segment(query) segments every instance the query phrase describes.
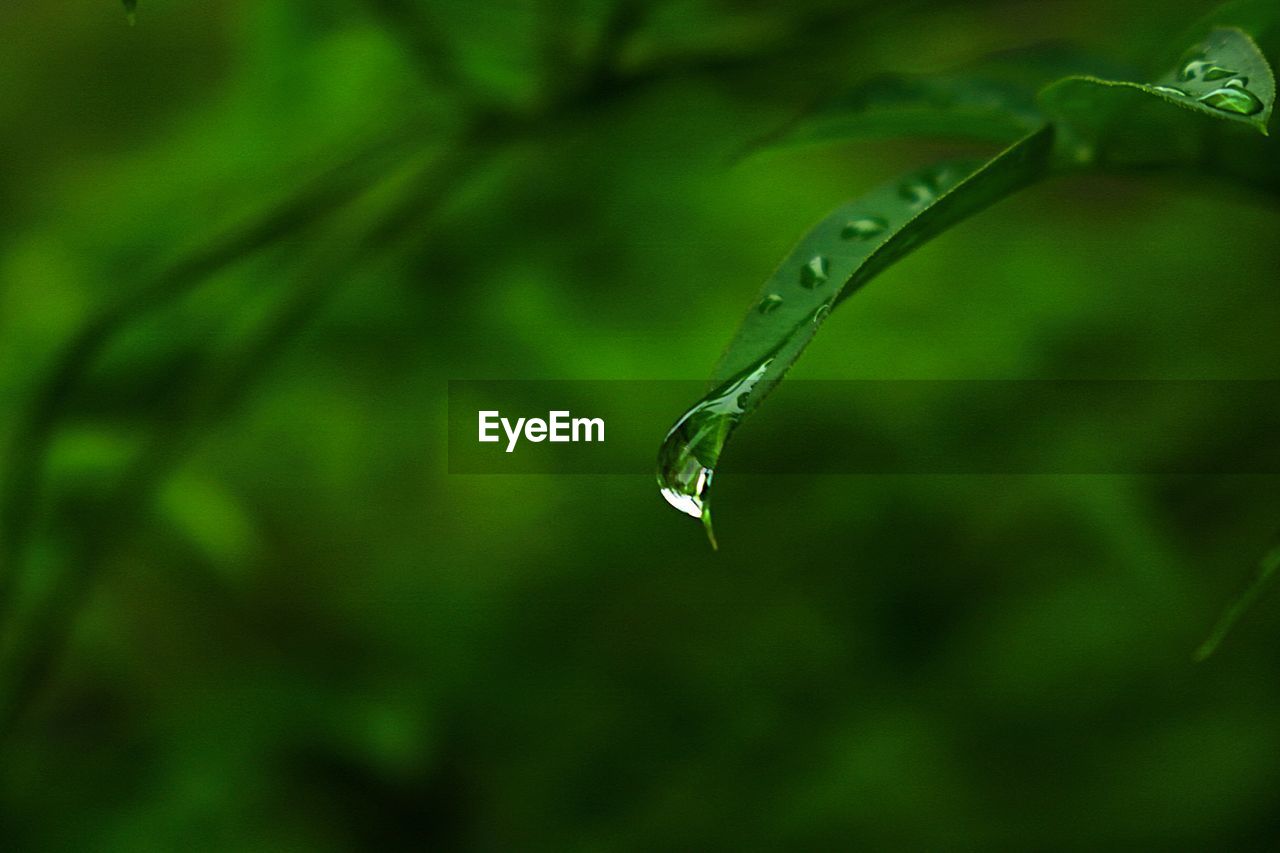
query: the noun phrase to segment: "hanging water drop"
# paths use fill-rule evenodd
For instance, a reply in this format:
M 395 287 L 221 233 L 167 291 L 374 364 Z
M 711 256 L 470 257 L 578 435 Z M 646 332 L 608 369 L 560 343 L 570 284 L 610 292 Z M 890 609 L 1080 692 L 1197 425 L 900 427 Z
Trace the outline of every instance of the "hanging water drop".
M 684 414 L 667 434 L 658 455 L 657 479 L 662 497 L 674 508 L 702 521 L 712 547 L 717 547 L 711 520 L 709 490 L 719 455 L 728 437 L 744 413 L 752 392 L 767 372 L 773 357 L 767 357 L 753 367 L 722 385 Z
M 776 294 L 769 294 L 762 298 L 757 307 L 758 312 L 762 314 L 768 314 L 780 307 L 783 302 L 783 298 L 780 295 Z
M 1202 79 L 1206 81 L 1214 81 L 1236 76 L 1238 72 L 1216 65 L 1211 65 L 1205 68 L 1202 75 Z
M 1263 110 L 1263 103 L 1256 95 L 1244 88 L 1228 86 L 1216 89 L 1200 97 L 1199 101 L 1215 109 L 1243 116 L 1251 116 Z
M 807 289 L 813 289 L 825 283 L 829 277 L 829 261 L 825 256 L 819 255 L 814 257 L 801 268 L 800 275 L 800 284 Z
M 841 231 L 841 238 L 848 240 L 868 240 L 881 234 L 888 229 L 888 222 L 880 217 L 871 216 L 848 221 Z

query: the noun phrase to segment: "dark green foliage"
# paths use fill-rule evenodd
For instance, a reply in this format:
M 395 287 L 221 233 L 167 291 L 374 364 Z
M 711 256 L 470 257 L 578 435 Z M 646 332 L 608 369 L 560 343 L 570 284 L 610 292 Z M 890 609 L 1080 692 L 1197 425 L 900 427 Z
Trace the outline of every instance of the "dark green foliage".
M 1205 0 L 873 3 L 866 0 L 520 0 L 168 0 L 143 4 L 132 31 L 111 2 L 5 4 L 0 187 L 0 843 L 2 851 L 815 850 L 1265 850 L 1275 837 L 1280 599 L 1268 594 L 1205 667 L 1186 660 L 1280 518 L 1280 477 L 720 476 L 715 500 L 723 548 L 713 557 L 653 492 L 648 444 L 635 444 L 633 475 L 450 475 L 444 419 L 451 379 L 572 377 L 690 379 L 716 360 L 748 300 L 806 226 L 873 192 L 891 211 L 836 221 L 844 264 L 897 256 L 899 209 L 927 196 L 885 178 L 912 174 L 945 193 L 918 212 L 922 244 L 824 322 L 792 376 L 848 379 L 1271 377 L 1279 360 L 1274 138 L 1128 90 L 1153 115 L 1192 120 L 1196 163 L 1111 176 L 1112 164 L 1031 186 L 958 225 L 950 220 L 998 194 L 972 171 L 1038 129 L 1036 91 L 1064 74 L 1153 83 L 1215 26 L 1255 33 L 1259 3 L 1176 38 Z M 899 459 L 985 439 L 957 418 L 957 383 L 924 395 L 921 421 L 903 433 L 862 410 L 796 403 L 789 378 L 726 452 L 725 471 L 750 454 L 823 453 L 814 436 L 835 436 Z M 1061 461 L 1081 447 L 1211 458 L 1216 448 L 1273 442 L 1275 426 L 1246 413 L 1151 406 L 1122 437 L 1104 411 L 1059 411 L 1013 437 L 1020 457 Z M 912 94 L 975 106 L 957 85 L 970 75 L 1017 106 L 1014 120 L 980 102 L 976 136 L 907 105 L 921 139 L 804 145 L 740 155 L 830 91 L 853 91 L 880 110 L 865 132 L 883 138 Z M 845 289 L 848 268 L 799 256 L 786 281 L 794 304 Z M 1043 45 L 1064 36 L 1105 57 L 1159 57 L 1137 70 Z M 601 381 L 600 401 L 625 409 L 633 383 Z M 1012 187 L 1025 170 L 992 170 Z M 1018 147 L 1041 157 L 1049 137 Z

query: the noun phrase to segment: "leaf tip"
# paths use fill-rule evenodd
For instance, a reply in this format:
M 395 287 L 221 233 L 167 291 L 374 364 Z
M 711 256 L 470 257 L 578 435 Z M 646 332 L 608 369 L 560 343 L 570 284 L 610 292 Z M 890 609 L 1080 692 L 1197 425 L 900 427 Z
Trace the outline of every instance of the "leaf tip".
M 718 541 L 715 534 L 710 510 L 709 506 L 704 506 L 703 512 L 701 518 L 710 546 L 713 551 L 718 551 Z

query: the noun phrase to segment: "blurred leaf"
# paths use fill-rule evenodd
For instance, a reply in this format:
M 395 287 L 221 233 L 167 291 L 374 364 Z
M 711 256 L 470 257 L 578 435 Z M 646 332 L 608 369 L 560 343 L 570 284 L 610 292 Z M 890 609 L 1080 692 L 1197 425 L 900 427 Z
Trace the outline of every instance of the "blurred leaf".
M 1042 122 L 1030 94 L 1010 85 L 969 75 L 948 75 L 921 77 L 906 75 L 884 75 L 871 78 L 853 89 L 827 102 L 783 131 L 776 138 L 762 142 L 760 147 L 774 147 L 862 138 L 926 136 L 952 137 L 998 142 L 1014 140 Z
M 251 517 L 233 496 L 219 482 L 184 472 L 171 478 L 159 492 L 157 499 L 159 513 L 175 532 L 215 568 L 233 578 L 252 556 L 257 547 L 258 537 Z
M 1274 63 L 1276 59 L 1274 51 L 1269 49 L 1271 36 L 1280 25 L 1280 5 L 1272 0 L 1238 0 L 1220 5 L 1189 27 L 1170 50 L 1167 64 L 1172 64 L 1185 46 L 1202 40 L 1213 30 L 1219 28 L 1236 28 L 1248 34 L 1255 41 L 1263 45 L 1263 53 Z
M 887 267 L 935 235 L 1040 177 L 1047 170 L 1053 145 L 1053 128 L 1044 126 L 985 163 L 949 162 L 905 176 L 841 207 L 812 229 L 766 282 L 759 298 L 748 312 L 714 373 L 716 388 L 686 412 L 668 434 L 659 453 L 658 478 L 664 497 L 676 508 L 702 520 L 714 547 L 709 502 L 710 483 L 723 447 L 741 420 L 759 405 L 773 385 L 783 377 L 834 307 Z
M 896 74 L 878 75 L 827 101 L 774 136 L 761 142 L 760 147 L 780 147 L 800 144 L 875 137 L 933 137 L 970 139 L 1008 144 L 1041 126 L 1046 119 L 1036 101 L 1036 92 L 1047 83 L 1068 74 L 1095 73 L 1120 73 L 1118 69 L 1067 45 L 1044 45 L 993 55 L 955 73 L 929 76 Z
M 49 477 L 60 483 L 63 494 L 76 494 L 87 490 L 104 491 L 138 451 L 138 437 L 126 430 L 74 425 L 59 432 L 51 449 L 49 461 Z
M 1261 594 L 1280 568 L 1280 545 L 1276 545 L 1263 556 L 1259 563 L 1257 572 L 1249 585 L 1226 609 L 1206 639 L 1195 652 L 1194 659 L 1202 662 L 1213 654 L 1243 614 L 1257 601 Z

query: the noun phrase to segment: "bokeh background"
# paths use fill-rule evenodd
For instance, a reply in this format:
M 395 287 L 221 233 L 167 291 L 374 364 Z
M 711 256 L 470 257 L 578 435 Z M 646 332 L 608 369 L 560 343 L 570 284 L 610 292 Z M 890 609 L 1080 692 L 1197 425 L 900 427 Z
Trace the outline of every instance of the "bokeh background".
M 1213 659 L 1194 665 L 1190 656 L 1280 527 L 1278 476 L 726 476 L 716 483 L 720 553 L 641 476 L 448 476 L 444 436 L 447 379 L 695 379 L 705 376 L 774 263 L 828 209 L 904 170 L 960 149 L 941 140 L 884 140 L 736 156 L 823 94 L 876 72 L 941 70 L 990 52 L 1064 38 L 1116 59 L 1142 59 L 1210 7 L 1201 1 L 878 2 L 423 0 L 142 0 L 134 28 L 114 0 L 34 1 L 0 6 L 0 427 L 8 501 L 0 531 L 0 849 L 17 850 L 1257 849 L 1280 834 L 1280 602 L 1265 596 Z M 1279 378 L 1278 209 L 1241 190 L 1157 174 L 1057 179 L 1007 200 L 912 255 L 839 310 L 796 368 L 795 378 Z M 1192 454 L 1276 436 L 1237 414 L 1153 412 L 1150 437 Z M 812 416 L 777 403 L 745 425 L 795 451 Z M 1110 440 L 1104 417 L 1065 411 L 1046 453 Z

